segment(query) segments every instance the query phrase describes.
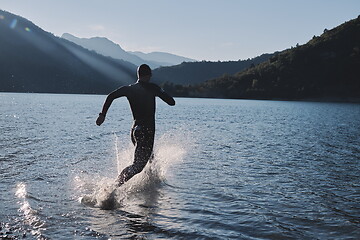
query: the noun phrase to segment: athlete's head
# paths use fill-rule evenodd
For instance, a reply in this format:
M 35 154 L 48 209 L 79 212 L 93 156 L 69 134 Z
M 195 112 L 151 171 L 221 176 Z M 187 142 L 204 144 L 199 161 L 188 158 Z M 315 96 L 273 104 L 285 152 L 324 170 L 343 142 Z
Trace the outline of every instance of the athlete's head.
M 139 79 L 142 78 L 147 77 L 151 77 L 152 74 L 151 69 L 147 64 L 143 64 L 139 66 L 137 70 L 137 74 Z

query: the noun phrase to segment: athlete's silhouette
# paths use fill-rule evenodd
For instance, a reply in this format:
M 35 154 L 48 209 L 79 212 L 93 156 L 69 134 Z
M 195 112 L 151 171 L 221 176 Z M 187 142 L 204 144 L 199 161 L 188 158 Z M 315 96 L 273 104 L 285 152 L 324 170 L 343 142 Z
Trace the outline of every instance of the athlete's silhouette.
M 137 70 L 138 79 L 136 83 L 128 86 L 124 86 L 119 88 L 108 95 L 101 111 L 95 123 L 99 126 L 104 122 L 107 112 L 114 99 L 124 96 L 128 99 L 131 109 L 134 121 L 131 131 L 131 140 L 136 147 L 135 149 L 134 160 L 133 164 L 125 168 L 120 174 L 117 180 L 117 184 L 120 186 L 135 175 L 141 172 L 151 157 L 154 143 L 155 125 L 155 98 L 156 96 L 160 97 L 163 101 L 172 106 L 175 105 L 174 99 L 155 84 L 149 82 L 152 75 L 150 67 L 144 63 Z

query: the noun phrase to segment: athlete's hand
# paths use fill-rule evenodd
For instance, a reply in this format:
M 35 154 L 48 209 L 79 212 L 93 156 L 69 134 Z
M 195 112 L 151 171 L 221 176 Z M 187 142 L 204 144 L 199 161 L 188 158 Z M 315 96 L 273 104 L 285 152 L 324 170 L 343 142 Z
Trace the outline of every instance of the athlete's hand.
M 105 116 L 101 114 L 100 113 L 96 121 L 96 123 L 99 127 L 105 120 Z

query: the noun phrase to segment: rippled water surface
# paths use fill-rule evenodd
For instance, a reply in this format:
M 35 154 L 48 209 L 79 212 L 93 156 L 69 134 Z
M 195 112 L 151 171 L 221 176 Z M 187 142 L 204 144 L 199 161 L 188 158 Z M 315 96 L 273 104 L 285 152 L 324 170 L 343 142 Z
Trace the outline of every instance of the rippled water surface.
M 177 99 L 177 106 L 170 107 L 158 100 L 157 127 L 154 160 L 143 172 L 117 190 L 112 184 L 121 169 L 131 163 L 134 148 L 130 143 L 129 133 L 132 119 L 126 99 L 119 99 L 114 102 L 102 127 L 95 126 L 95 120 L 104 100 L 105 96 L 0 93 L 0 239 L 67 239 L 360 239 L 360 104 L 198 99 Z M 99 201 L 115 189 L 115 205 L 109 210 L 104 210 L 97 204 L 86 204 L 79 200 L 84 196 Z

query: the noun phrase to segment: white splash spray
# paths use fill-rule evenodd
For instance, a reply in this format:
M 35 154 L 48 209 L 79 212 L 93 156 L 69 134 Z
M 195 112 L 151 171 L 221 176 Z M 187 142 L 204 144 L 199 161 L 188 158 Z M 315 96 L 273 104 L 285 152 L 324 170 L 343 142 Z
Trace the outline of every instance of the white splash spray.
M 179 130 L 163 134 L 160 138 L 155 141 L 154 152 L 154 159 L 146 165 L 143 171 L 135 176 L 119 188 L 115 184 L 115 180 L 107 177 L 95 176 L 89 176 L 75 177 L 76 184 L 80 189 L 91 193 L 84 196 L 79 199 L 81 203 L 94 207 L 98 207 L 104 209 L 112 209 L 117 208 L 125 204 L 126 198 L 131 194 L 145 191 L 159 185 L 171 176 L 171 171 L 184 160 L 186 153 L 189 152 L 192 145 L 192 141 L 189 134 L 185 131 Z M 127 144 L 119 144 L 127 140 L 122 141 L 115 133 L 114 138 L 116 155 L 116 159 L 118 174 L 127 166 L 133 163 L 134 146 Z

